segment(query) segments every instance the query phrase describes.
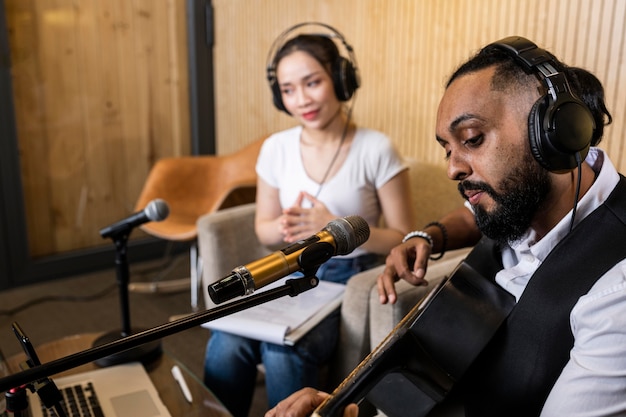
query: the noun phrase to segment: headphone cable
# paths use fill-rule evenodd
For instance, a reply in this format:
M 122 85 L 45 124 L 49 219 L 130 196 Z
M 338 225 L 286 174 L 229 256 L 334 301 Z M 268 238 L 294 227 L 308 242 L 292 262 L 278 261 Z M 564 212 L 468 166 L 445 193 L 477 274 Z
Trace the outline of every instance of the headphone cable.
M 581 184 L 582 176 L 582 161 L 579 151 L 575 155 L 578 171 L 574 202 L 573 206 L 569 232 L 573 230 L 577 208 L 578 201 L 580 193 Z

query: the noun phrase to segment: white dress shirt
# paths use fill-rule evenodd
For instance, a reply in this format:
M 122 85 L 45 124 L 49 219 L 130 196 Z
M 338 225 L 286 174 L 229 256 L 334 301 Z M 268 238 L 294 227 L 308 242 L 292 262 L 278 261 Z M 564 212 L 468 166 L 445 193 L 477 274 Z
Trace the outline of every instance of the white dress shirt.
M 570 313 L 570 323 L 574 341 L 569 360 L 550 393 L 542 411 L 541 417 L 573 417 L 626 416 L 626 260 L 622 260 L 598 280 L 587 294 L 581 296 Z M 537 242 L 535 232 L 531 229 L 525 237 L 503 251 L 503 264 L 505 268 L 496 275 L 496 282 L 519 300 L 530 278 L 550 252 L 569 231 L 571 218 L 571 211 L 547 235 Z M 592 186 L 579 202 L 576 214 L 576 224 L 604 202 L 619 181 L 619 174 L 605 153 L 597 148 L 591 148 L 586 161 L 598 175 Z

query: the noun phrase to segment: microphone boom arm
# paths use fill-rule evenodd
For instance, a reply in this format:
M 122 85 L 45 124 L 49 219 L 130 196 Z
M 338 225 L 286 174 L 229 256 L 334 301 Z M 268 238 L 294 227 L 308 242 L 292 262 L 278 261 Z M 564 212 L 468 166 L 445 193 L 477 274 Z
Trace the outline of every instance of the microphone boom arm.
M 295 296 L 317 286 L 319 280 L 315 275 L 318 267 L 312 267 L 310 271 L 305 271 L 305 276 L 288 280 L 282 285 L 276 288 L 257 293 L 243 299 L 236 301 L 204 311 L 127 336 L 114 341 L 39 365 L 30 368 L 6 377 L 0 378 L 0 392 L 8 391 L 13 388 L 68 370 L 105 357 L 114 354 L 169 336 L 213 320 L 265 303 L 286 295 Z

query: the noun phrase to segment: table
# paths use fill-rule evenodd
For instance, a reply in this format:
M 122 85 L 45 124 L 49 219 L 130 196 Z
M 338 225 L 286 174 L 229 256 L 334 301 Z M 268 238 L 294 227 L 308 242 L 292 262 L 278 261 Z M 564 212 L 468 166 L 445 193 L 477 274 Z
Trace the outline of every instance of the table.
M 188 417 L 233 417 L 212 393 L 204 385 L 199 379 L 182 364 L 165 351 L 159 359 L 147 365 L 146 369 L 156 388 L 163 402 L 173 417 L 183 416 Z M 34 347 L 42 363 L 44 363 L 92 348 L 94 341 L 103 333 L 88 333 L 70 336 Z M 174 364 L 179 366 L 189 387 L 193 400 L 191 404 L 186 401 L 178 384 L 170 373 Z M 52 378 L 97 369 L 96 364 L 88 363 L 52 376 Z M 10 370 L 15 373 L 20 371 L 19 364 L 26 359 L 25 354 L 21 353 L 10 357 L 7 361 Z

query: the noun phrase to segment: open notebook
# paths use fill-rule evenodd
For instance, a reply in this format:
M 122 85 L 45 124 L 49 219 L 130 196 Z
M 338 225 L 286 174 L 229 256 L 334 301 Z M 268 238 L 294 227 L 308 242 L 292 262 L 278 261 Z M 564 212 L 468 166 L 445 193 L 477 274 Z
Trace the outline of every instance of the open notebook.
M 340 307 L 345 289 L 345 285 L 333 282 L 320 280 L 317 286 L 294 297 L 285 296 L 203 324 L 202 327 L 219 330 L 254 339 L 281 345 L 293 346 L 298 340 L 328 315 Z M 290 277 L 286 277 L 267 286 L 255 293 L 259 293 L 284 284 Z
M 66 413 L 68 417 L 80 416 L 131 417 L 172 417 L 162 402 L 154 385 L 141 363 L 134 362 L 52 379 L 64 397 Z M 35 417 L 54 416 L 54 411 L 45 409 L 41 404 L 38 395 L 28 392 L 31 415 Z M 95 408 L 91 414 L 87 413 L 87 409 Z

